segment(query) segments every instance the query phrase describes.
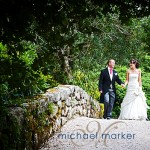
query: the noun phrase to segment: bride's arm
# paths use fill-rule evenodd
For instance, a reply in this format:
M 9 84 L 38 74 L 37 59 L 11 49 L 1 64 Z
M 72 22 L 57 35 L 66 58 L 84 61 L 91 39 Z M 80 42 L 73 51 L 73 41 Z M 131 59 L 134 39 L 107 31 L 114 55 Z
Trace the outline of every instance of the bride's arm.
M 126 71 L 126 77 L 125 86 L 126 88 L 127 83 L 128 85 L 129 79 L 129 70 Z
M 142 85 L 141 76 L 141 71 L 139 69 L 138 75 L 139 73 L 138 79 L 139 85 L 142 89 Z

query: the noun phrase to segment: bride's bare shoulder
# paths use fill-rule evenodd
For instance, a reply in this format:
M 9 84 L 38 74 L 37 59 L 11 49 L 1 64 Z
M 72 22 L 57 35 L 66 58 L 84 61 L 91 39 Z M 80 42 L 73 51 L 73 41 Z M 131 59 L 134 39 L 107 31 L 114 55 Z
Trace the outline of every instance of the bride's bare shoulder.
M 126 73 L 130 73 L 131 71 L 132 70 L 128 69 L 127 68 Z
M 141 74 L 141 70 L 139 69 L 137 69 L 138 74 Z

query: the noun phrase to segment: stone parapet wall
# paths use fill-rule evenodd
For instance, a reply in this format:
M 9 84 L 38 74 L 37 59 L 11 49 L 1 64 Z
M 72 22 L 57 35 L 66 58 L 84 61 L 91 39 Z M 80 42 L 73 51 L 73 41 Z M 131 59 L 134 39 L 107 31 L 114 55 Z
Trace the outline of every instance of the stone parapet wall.
M 95 118 L 101 118 L 101 110 L 99 102 L 95 100 L 91 97 L 81 88 L 77 86 L 71 85 L 59 85 L 59 86 L 53 89 L 48 90 L 43 96 L 48 98 L 47 102 L 46 103 L 52 102 L 53 103 L 55 108 L 53 113 L 50 116 L 56 118 L 56 126 L 60 126 L 64 124 L 66 121 L 70 119 L 75 115 L 85 116 Z
M 26 126 L 24 127 L 26 131 L 25 134 L 26 144 L 26 148 L 33 147 L 31 148 L 37 149 L 52 135 L 57 131 L 69 120 L 74 116 L 78 115 L 80 116 L 84 116 L 94 118 L 102 118 L 102 109 L 100 103 L 88 95 L 83 89 L 78 86 L 72 85 L 59 85 L 59 86 L 52 89 L 48 89 L 45 93 L 34 99 L 34 101 L 22 104 L 22 110 L 24 110 L 25 114 L 24 121 L 20 121 L 18 122 L 23 122 L 25 121 Z M 16 114 L 16 110 L 15 109 L 11 109 L 11 113 L 15 112 L 14 114 Z M 21 109 L 16 108 L 19 110 Z M 19 111 L 22 112 L 24 111 Z

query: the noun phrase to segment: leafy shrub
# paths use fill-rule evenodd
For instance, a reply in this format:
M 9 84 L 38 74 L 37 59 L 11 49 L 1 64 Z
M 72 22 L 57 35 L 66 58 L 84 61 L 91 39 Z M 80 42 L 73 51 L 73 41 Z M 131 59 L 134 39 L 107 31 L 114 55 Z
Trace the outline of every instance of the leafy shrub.
M 40 48 L 36 44 L 29 41 L 22 40 L 15 48 L 12 44 L 12 47 L 0 43 L 0 51 L 2 52 L 1 59 L 2 66 L 1 75 L 0 93 L 1 103 L 6 104 L 12 104 L 14 100 L 14 105 L 16 105 L 16 100 L 14 99 L 23 99 L 28 96 L 32 97 L 33 96 L 37 94 L 39 94 L 43 92 L 47 89 L 58 85 L 58 83 L 54 78 L 54 77 L 51 72 L 44 72 L 44 67 L 40 67 L 40 65 L 35 64 L 40 62 L 37 62 L 38 57 L 37 49 Z M 15 54 L 9 55 L 10 52 Z
M 79 70 L 75 72 L 74 72 L 72 84 L 76 85 L 82 88 L 92 97 L 97 100 L 99 100 L 100 94 L 98 90 L 98 84 L 99 72 L 97 70 L 93 71 L 88 71 L 90 72 L 85 73 L 80 70 Z

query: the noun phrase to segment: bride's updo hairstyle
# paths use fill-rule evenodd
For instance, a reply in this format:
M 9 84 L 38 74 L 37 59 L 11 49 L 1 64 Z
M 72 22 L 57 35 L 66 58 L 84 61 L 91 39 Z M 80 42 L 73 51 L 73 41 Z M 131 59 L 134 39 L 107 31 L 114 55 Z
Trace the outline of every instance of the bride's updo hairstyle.
M 139 68 L 139 62 L 137 60 L 133 59 L 131 59 L 130 62 L 130 64 L 135 64 L 135 67 L 138 68 Z

